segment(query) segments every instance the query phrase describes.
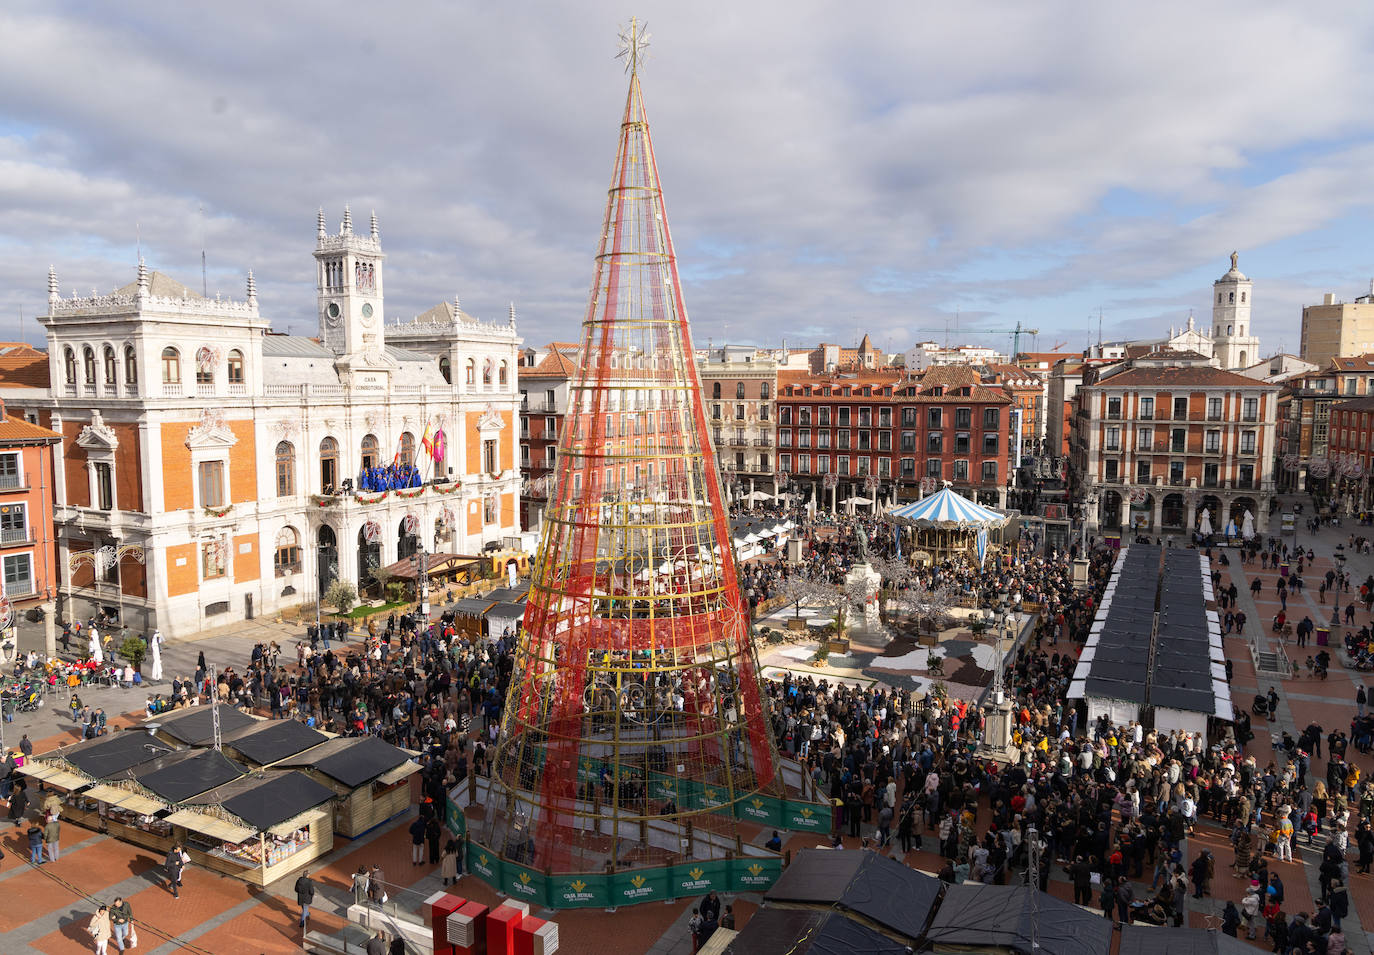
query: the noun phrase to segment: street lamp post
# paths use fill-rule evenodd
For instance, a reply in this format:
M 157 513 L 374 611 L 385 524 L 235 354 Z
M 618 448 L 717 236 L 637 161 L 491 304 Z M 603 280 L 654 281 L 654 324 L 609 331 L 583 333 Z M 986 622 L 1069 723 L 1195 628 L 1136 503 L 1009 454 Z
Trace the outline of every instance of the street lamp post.
M 1006 758 L 1010 747 L 1011 707 L 1006 697 L 1004 677 L 1005 659 L 1004 639 L 1013 632 L 1015 618 L 1011 613 L 1010 596 L 1005 592 L 1000 592 L 996 606 L 987 612 L 988 620 L 994 629 L 995 657 L 989 699 L 989 710 L 987 715 L 983 742 L 986 750 L 995 758 Z
M 429 594 L 429 588 L 427 574 L 427 554 L 422 541 L 418 545 L 419 587 L 421 621 L 421 633 L 427 633 L 429 626 L 430 609 Z

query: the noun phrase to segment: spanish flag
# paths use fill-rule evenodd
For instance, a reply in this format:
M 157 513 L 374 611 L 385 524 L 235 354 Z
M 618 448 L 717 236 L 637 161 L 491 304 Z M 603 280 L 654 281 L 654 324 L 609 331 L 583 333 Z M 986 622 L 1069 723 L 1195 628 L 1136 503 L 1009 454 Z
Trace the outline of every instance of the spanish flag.
M 434 457 L 434 452 L 431 435 L 431 423 L 427 421 L 422 437 L 421 444 L 426 455 L 432 458 Z

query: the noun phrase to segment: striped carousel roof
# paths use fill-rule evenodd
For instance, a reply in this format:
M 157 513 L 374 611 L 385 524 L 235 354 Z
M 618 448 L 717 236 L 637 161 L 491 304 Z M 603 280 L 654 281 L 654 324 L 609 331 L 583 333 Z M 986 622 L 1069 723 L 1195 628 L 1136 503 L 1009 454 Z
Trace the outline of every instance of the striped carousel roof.
M 888 517 L 903 522 L 928 527 L 940 526 L 947 527 L 963 526 L 968 527 L 983 527 L 1002 524 L 1007 518 L 1005 514 L 976 503 L 958 494 L 947 485 L 941 490 L 918 501 L 898 508 L 888 513 Z

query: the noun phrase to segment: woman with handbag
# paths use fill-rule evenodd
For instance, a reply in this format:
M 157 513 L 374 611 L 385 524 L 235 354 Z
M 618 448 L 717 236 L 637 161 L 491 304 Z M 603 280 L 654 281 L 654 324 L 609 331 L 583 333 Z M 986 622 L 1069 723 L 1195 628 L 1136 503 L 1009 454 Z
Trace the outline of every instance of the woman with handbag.
M 112 931 L 108 907 L 102 904 L 92 917 L 87 927 L 87 931 L 93 938 L 95 955 L 106 955 L 107 946 L 112 936 Z

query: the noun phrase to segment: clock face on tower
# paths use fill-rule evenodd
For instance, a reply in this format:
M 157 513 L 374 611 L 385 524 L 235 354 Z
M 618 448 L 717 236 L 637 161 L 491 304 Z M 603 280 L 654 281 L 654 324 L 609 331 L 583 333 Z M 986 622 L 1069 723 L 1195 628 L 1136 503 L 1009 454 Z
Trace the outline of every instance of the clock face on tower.
M 326 309 L 326 316 L 330 325 L 337 326 L 340 320 L 340 308 L 338 304 L 330 302 Z
M 362 324 L 369 327 L 373 324 L 373 308 L 370 303 L 364 303 L 361 309 Z

